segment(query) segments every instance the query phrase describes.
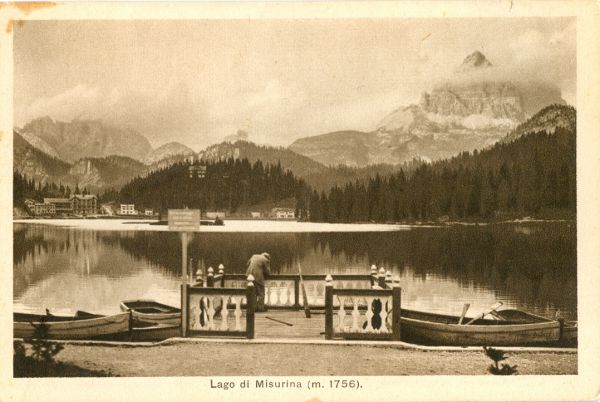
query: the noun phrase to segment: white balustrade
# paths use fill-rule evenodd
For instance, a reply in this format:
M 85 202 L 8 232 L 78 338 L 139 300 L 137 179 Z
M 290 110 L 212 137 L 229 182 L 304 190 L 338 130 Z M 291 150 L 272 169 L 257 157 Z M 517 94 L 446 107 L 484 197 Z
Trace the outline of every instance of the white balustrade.
M 340 296 L 334 295 L 334 299 L 337 303 L 334 313 L 335 314 L 334 331 L 338 333 L 372 333 L 376 334 L 380 333 L 387 334 L 392 332 L 391 327 L 391 320 L 392 296 L 370 296 L 366 297 L 358 296 Z M 381 311 L 374 312 L 374 301 L 381 302 Z M 377 329 L 373 327 L 373 323 L 379 321 L 374 319 L 377 315 L 380 319 L 380 325 L 376 325 Z
M 242 302 L 243 296 L 239 295 L 234 296 L 226 295 L 208 295 L 192 294 L 190 297 L 190 311 L 189 322 L 190 330 L 211 331 L 245 331 L 245 320 L 243 320 Z
M 324 306 L 325 298 L 325 285 L 321 279 L 317 280 L 304 280 L 308 301 L 310 306 Z M 335 289 L 370 289 L 371 285 L 369 279 L 361 280 L 353 280 L 350 279 L 346 280 L 331 280 Z M 299 299 L 299 304 L 303 306 L 303 297 L 302 292 L 300 292 Z M 339 300 L 335 297 L 333 302 L 336 309 L 339 305 Z
M 268 306 L 278 306 L 291 307 L 294 305 L 295 297 L 295 282 L 292 280 L 265 280 L 265 304 Z
M 344 306 L 345 297 L 341 296 L 339 304 L 340 305 L 338 315 L 338 332 L 348 332 L 345 330 L 344 319 L 346 315 L 346 314 Z

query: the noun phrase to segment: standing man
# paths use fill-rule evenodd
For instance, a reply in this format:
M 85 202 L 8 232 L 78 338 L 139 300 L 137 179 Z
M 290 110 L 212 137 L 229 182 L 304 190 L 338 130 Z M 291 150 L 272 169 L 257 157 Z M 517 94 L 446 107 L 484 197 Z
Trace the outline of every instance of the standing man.
M 255 277 L 254 283 L 257 294 L 257 303 L 256 312 L 263 312 L 267 310 L 265 306 L 265 279 L 270 273 L 270 255 L 265 252 L 261 254 L 255 254 L 248 260 L 246 276 L 251 274 Z

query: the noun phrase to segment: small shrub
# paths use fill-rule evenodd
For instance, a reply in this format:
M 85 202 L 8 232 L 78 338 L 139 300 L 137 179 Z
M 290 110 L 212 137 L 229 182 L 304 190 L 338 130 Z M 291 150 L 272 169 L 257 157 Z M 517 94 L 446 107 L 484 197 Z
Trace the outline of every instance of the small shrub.
M 508 358 L 504 351 L 490 347 L 483 347 L 485 355 L 495 362 L 488 367 L 488 372 L 494 375 L 510 375 L 517 374 L 517 365 L 512 366 L 508 364 L 502 363 L 501 367 L 498 363 Z
M 35 329 L 34 333 L 31 339 L 25 340 L 29 345 L 30 343 L 32 351 L 32 356 L 34 359 L 48 363 L 54 362 L 54 357 L 63 349 L 63 345 L 49 342 L 48 339 L 48 326 L 43 321 L 38 325 L 34 325 Z

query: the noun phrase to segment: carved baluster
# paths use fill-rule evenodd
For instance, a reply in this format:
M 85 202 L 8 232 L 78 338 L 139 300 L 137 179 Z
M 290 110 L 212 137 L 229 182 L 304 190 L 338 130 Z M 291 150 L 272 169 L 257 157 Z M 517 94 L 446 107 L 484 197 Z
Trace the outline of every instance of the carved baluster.
M 281 285 L 284 289 L 284 295 L 283 302 L 285 306 L 288 306 L 293 303 L 290 302 L 291 298 L 291 293 L 290 289 L 289 284 L 288 282 L 281 282 Z
M 344 319 L 346 314 L 344 306 L 345 297 L 339 297 L 339 303 L 340 305 L 338 313 L 338 332 L 345 332 L 344 323 Z
M 317 284 L 313 282 L 311 288 L 311 290 L 307 296 L 309 303 L 309 305 L 314 305 L 317 297 L 318 287 L 317 289 Z
M 289 285 L 289 282 L 282 282 L 281 285 L 284 289 L 284 296 L 283 301 L 285 306 L 288 306 L 292 304 L 291 299 L 291 293 Z
M 353 308 L 352 315 L 353 319 L 352 324 L 352 332 L 358 332 L 360 331 L 359 324 L 360 313 L 359 308 L 359 298 L 360 297 L 356 296 L 352 298 L 353 304 Z
M 275 285 L 276 291 L 276 300 L 275 304 L 278 305 L 278 306 L 282 304 L 282 295 L 283 287 L 279 284 L 276 283 Z
M 234 299 L 235 305 L 234 315 L 235 319 L 235 327 L 236 331 L 240 331 L 242 330 L 241 323 L 242 312 L 241 307 L 241 299 L 243 299 L 239 296 L 237 297 L 231 297 Z
M 194 304 L 192 304 L 190 318 L 190 328 L 193 329 L 199 329 L 198 327 L 199 321 L 197 317 L 199 316 L 199 311 L 198 307 Z
M 372 297 L 367 297 L 365 299 L 367 306 L 367 310 L 366 315 L 367 323 L 366 327 L 364 331 L 367 332 L 373 332 L 374 330 L 372 326 L 372 318 L 374 314 L 372 310 L 372 303 L 374 298 Z
M 222 296 L 221 318 L 222 320 L 220 329 L 225 331 L 229 330 L 228 319 L 228 317 L 229 311 L 227 307 L 229 299 L 229 296 Z
M 202 299 L 203 309 L 203 313 L 205 325 L 204 326 L 206 329 L 210 330 L 212 329 L 212 325 L 210 313 L 210 309 L 212 308 L 212 301 L 208 296 L 204 296 Z
M 387 310 L 390 300 L 389 296 L 384 299 L 380 299 L 380 300 L 382 304 L 382 308 L 380 314 L 379 313 L 381 320 L 381 327 L 380 327 L 378 332 L 386 333 L 389 332 L 386 321 L 387 320 L 388 312 Z

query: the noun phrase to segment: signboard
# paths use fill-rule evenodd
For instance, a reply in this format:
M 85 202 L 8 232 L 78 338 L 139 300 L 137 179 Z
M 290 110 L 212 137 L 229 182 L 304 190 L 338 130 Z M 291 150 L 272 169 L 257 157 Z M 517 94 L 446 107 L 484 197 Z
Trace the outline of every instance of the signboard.
M 170 231 L 177 231 L 184 232 L 195 231 L 199 230 L 200 222 L 200 209 L 168 209 L 168 225 Z

